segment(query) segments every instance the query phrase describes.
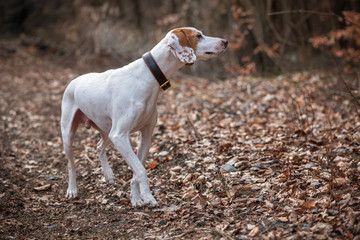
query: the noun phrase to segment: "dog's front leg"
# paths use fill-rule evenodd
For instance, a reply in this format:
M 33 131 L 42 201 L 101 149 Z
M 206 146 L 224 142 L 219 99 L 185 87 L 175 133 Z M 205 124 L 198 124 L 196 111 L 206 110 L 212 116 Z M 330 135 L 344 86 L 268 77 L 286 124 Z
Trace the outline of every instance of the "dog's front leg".
M 151 142 L 153 131 L 157 121 L 157 110 L 155 109 L 154 113 L 151 118 L 150 123 L 142 129 L 140 130 L 141 134 L 141 140 L 138 149 L 138 155 L 137 153 L 138 158 L 142 164 L 143 165 L 145 165 L 145 160 L 151 145 Z M 131 193 L 132 199 L 141 199 L 140 195 L 141 193 L 139 183 L 136 178 L 136 176 L 135 175 L 131 181 Z
M 138 158 L 133 151 L 130 142 L 129 138 L 129 134 L 124 134 L 110 133 L 110 138 L 114 144 L 116 148 L 120 153 L 127 163 L 131 168 L 134 174 L 134 177 L 131 184 L 138 184 L 140 192 L 133 192 L 132 190 L 131 197 L 131 202 L 133 206 L 140 206 L 145 205 L 156 206 L 158 205 L 155 199 L 151 194 L 147 176 L 146 170 Z
M 152 135 L 154 130 L 155 124 L 156 126 L 157 118 L 158 114 L 156 109 L 155 109 L 153 114 L 151 117 L 150 123 L 140 130 L 141 134 L 141 140 L 140 144 L 138 148 L 138 153 L 137 155 L 142 164 L 145 165 L 145 163 L 146 157 L 151 146 Z

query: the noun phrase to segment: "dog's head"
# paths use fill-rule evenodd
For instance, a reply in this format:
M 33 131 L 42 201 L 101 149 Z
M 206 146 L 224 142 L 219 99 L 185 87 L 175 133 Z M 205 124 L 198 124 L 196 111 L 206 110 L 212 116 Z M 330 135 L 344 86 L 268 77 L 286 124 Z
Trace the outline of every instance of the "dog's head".
M 188 65 L 190 65 L 194 63 L 196 59 L 200 59 L 205 60 L 219 55 L 224 52 L 228 44 L 227 40 L 219 38 L 205 36 L 202 32 L 194 28 L 188 27 L 178 28 L 171 31 L 167 34 L 167 44 L 170 48 L 171 53 L 182 62 Z

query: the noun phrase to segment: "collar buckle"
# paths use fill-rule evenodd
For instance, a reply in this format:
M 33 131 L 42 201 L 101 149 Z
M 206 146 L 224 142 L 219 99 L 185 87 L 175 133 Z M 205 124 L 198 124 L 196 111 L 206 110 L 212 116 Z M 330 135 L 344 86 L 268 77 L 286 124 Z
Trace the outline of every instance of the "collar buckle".
M 161 89 L 165 91 L 166 90 L 171 87 L 170 81 L 168 80 L 159 67 L 150 52 L 146 52 L 142 57 L 145 63 L 153 75 L 156 80 L 157 80 L 159 84 Z

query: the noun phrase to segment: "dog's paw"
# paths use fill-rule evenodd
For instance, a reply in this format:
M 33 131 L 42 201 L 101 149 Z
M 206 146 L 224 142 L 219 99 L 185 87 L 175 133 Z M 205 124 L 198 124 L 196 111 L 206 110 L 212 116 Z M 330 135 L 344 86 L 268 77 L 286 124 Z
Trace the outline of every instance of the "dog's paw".
M 105 180 L 110 184 L 114 184 L 114 177 L 105 177 Z
M 131 205 L 134 207 L 140 207 L 144 205 L 143 201 L 139 198 L 137 199 L 136 199 L 132 197 L 131 200 Z
M 77 196 L 77 189 L 76 187 L 74 188 L 68 188 L 67 190 L 66 197 L 69 198 L 76 198 Z
M 141 197 L 143 204 L 144 205 L 152 207 L 154 207 L 158 206 L 158 204 L 154 197 L 149 193 L 150 194 L 142 194 Z
M 154 197 L 150 194 L 143 194 L 142 193 L 141 198 L 137 196 L 136 197 L 132 196 L 131 199 L 131 203 L 133 207 L 140 207 L 145 206 L 154 207 L 158 206 L 158 204 Z
M 103 172 L 104 176 L 106 181 L 111 184 L 114 184 L 114 175 L 112 169 L 108 169 L 104 171 Z

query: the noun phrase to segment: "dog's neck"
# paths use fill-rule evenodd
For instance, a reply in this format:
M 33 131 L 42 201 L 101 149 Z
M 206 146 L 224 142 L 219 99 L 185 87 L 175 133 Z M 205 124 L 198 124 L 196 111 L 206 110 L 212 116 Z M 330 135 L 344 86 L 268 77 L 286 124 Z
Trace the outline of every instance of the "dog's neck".
M 168 80 L 178 69 L 179 69 L 185 65 L 186 64 L 182 62 L 171 53 L 170 48 L 166 43 L 167 41 L 165 37 L 164 39 L 157 44 L 151 51 L 151 53 L 161 70 Z

